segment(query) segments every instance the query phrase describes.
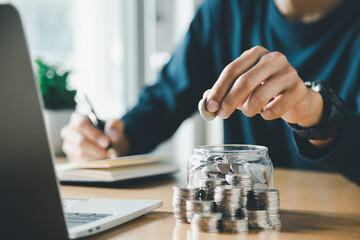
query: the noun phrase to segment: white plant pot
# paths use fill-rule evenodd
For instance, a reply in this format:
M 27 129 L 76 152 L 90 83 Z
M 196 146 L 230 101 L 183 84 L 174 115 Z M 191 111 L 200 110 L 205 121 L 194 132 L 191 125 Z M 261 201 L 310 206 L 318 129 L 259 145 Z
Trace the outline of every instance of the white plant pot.
M 75 111 L 72 109 L 62 109 L 60 110 L 44 110 L 44 116 L 46 128 L 49 137 L 50 145 L 55 155 L 64 155 L 64 154 L 62 150 L 62 144 L 63 142 L 60 135 L 60 132 L 63 127 L 69 123 L 71 114 Z

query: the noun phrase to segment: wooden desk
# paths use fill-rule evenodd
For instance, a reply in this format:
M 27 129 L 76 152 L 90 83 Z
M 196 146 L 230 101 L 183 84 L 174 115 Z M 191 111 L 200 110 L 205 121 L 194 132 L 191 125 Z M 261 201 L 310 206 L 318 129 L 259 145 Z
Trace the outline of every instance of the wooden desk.
M 280 192 L 281 217 L 283 224 L 280 231 L 271 231 L 256 233 L 252 232 L 236 235 L 215 233 L 192 232 L 189 224 L 176 223 L 172 213 L 172 186 L 180 184 L 174 177 L 156 177 L 150 183 L 149 179 L 123 183 L 111 188 L 78 187 L 72 186 L 61 186 L 62 197 L 85 198 L 113 198 L 136 199 L 163 199 L 163 205 L 160 209 L 108 231 L 91 237 L 88 239 L 108 239 L 145 240 L 150 239 L 163 240 L 189 240 L 204 239 L 208 240 L 229 239 L 269 239 L 273 240 L 280 239 L 309 239 L 313 240 L 320 239 L 360 239 L 360 187 L 335 174 L 276 169 L 274 173 L 274 185 Z

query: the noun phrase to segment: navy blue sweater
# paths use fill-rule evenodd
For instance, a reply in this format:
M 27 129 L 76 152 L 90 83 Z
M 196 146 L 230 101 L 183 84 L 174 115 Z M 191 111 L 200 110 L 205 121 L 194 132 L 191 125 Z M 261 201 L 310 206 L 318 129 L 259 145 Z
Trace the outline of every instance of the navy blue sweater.
M 178 48 L 169 62 L 160 73 L 158 80 L 155 84 L 144 89 L 137 105 L 122 118 L 125 123 L 125 130 L 130 142 L 130 154 L 136 154 L 148 152 L 161 142 L 171 137 L 182 122 L 197 110 L 197 103 L 202 97 L 203 92 L 213 86 L 224 67 L 242 54 L 242 52 L 257 45 L 261 45 L 269 50 L 282 52 L 304 81 L 322 80 L 327 82 L 332 88 L 345 102 L 348 108 L 346 120 L 341 134 L 338 138 L 334 147 L 328 152 L 321 152 L 305 140 L 295 136 L 282 119 L 266 121 L 258 115 L 250 119 L 237 110 L 224 123 L 224 143 L 235 143 L 257 144 L 267 146 L 275 167 L 335 171 L 360 184 L 360 159 L 358 152 L 360 145 L 360 1 L 346 0 L 318 21 L 310 23 L 291 22 L 283 17 L 271 0 L 208 0 L 199 9 L 182 44 Z

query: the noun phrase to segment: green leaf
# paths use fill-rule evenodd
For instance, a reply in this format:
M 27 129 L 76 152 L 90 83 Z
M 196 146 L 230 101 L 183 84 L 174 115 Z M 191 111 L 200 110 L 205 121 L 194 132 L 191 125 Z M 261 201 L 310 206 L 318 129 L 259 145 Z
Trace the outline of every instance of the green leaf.
M 46 109 L 50 109 L 54 110 L 59 109 L 74 109 L 76 105 L 74 99 L 77 91 L 67 89 L 67 79 L 70 73 L 70 70 L 61 75 L 58 74 L 57 70 L 59 66 L 50 66 L 45 63 L 40 59 L 36 59 L 36 63 L 38 68 L 37 75 L 42 95 Z

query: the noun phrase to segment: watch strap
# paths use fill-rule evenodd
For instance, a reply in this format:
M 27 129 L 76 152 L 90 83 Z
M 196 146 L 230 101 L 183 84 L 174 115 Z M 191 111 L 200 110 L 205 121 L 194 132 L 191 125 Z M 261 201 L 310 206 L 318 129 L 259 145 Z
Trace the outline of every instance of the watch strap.
M 320 80 L 313 82 L 306 82 L 306 86 L 320 93 L 323 99 L 323 112 L 322 117 L 320 121 L 316 126 L 310 127 L 304 127 L 297 124 L 293 124 L 287 123 L 294 133 L 301 137 L 308 139 L 319 140 L 324 140 L 329 138 L 338 136 L 341 132 L 343 124 L 345 120 L 345 114 L 346 108 L 344 103 L 327 84 Z

